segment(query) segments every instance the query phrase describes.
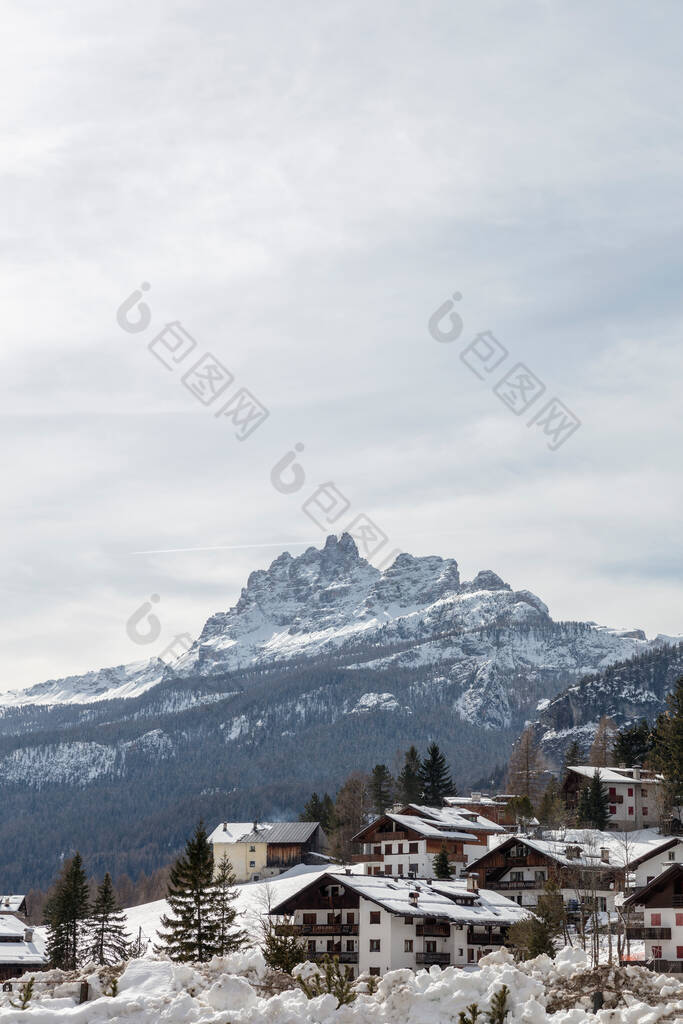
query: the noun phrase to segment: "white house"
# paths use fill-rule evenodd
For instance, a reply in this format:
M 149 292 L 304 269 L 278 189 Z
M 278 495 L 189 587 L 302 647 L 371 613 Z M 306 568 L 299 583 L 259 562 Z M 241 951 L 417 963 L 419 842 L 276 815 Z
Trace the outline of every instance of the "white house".
M 16 917 L 4 912 L 0 917 L 0 980 L 19 977 L 26 972 L 42 969 L 46 966 L 47 960 L 44 950 L 44 943 L 39 939 L 33 927 L 26 925 Z
M 643 907 L 644 925 L 636 925 L 628 929 L 629 938 L 644 940 L 646 965 L 656 971 L 668 973 L 683 973 L 683 864 L 675 862 L 643 888 L 626 899 L 624 907 Z
M 309 958 L 317 962 L 327 956 L 337 957 L 356 976 L 361 973 L 384 975 L 387 971 L 405 967 L 415 970 L 435 964 L 463 966 L 477 962 L 479 958 L 504 944 L 508 927 L 529 914 L 501 894 L 478 889 L 473 878 L 450 881 L 433 881 L 354 875 L 349 872 L 325 873 L 273 908 L 270 915 L 290 919 L 275 926 L 279 933 L 300 935 L 306 943 Z
M 324 855 L 327 844 L 327 838 L 319 822 L 291 822 L 261 823 L 254 822 L 222 822 L 208 837 L 213 847 L 214 863 L 216 868 L 224 856 L 228 856 L 238 882 L 255 881 L 279 874 L 300 863 L 328 860 Z
M 505 835 L 505 828 L 474 811 L 448 807 L 438 808 L 414 804 L 400 806 L 399 811 L 389 811 L 373 821 L 353 837 L 352 842 L 361 849 L 353 857 L 354 862 L 367 864 L 366 873 L 376 875 L 430 877 L 433 873 L 433 861 L 444 843 L 455 870 L 459 870 L 486 850 L 490 836 Z
M 651 882 L 659 875 L 676 863 L 683 863 L 683 839 L 676 837 L 662 837 L 661 843 L 647 852 L 630 860 L 629 866 L 630 870 L 629 888 L 642 888 Z
M 577 809 L 580 790 L 589 782 L 597 771 L 610 799 L 608 829 L 624 831 L 654 827 L 660 824 L 661 803 L 660 798 L 663 776 L 643 770 L 638 765 L 631 768 L 619 767 L 597 767 L 590 765 L 568 766 L 562 789 L 567 808 L 573 810 Z

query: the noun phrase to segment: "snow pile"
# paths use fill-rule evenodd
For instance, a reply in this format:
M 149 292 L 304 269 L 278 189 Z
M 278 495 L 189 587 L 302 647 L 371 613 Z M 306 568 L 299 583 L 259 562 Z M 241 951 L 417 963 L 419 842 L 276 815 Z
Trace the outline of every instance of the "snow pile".
M 123 1020 L 132 1024 L 319 1024 L 452 1024 L 472 1003 L 477 1004 L 485 1022 L 492 1000 L 505 984 L 509 990 L 507 1024 L 666 1024 L 683 1020 L 683 985 L 671 976 L 651 974 L 640 968 L 599 968 L 599 974 L 587 970 L 585 955 L 578 949 L 565 949 L 554 962 L 544 955 L 519 966 L 505 950 L 483 957 L 478 970 L 433 967 L 428 971 L 397 970 L 384 975 L 373 994 L 362 984 L 354 1002 L 338 1008 L 336 996 L 325 995 L 309 1000 L 291 979 L 268 971 L 259 952 L 252 950 L 199 965 L 179 965 L 163 959 L 130 961 L 117 980 L 116 995 L 112 995 L 112 978 L 87 969 L 78 977 L 54 971 L 36 977 L 36 994 L 24 1012 L 11 1007 L 9 998 L 18 999 L 16 982 L 14 994 L 0 994 L 0 1020 L 40 1024 L 60 1021 L 87 1024 Z M 590 1005 L 598 981 L 605 998 L 604 1008 L 593 1014 Z M 88 980 L 90 1001 L 78 1006 L 79 980 Z

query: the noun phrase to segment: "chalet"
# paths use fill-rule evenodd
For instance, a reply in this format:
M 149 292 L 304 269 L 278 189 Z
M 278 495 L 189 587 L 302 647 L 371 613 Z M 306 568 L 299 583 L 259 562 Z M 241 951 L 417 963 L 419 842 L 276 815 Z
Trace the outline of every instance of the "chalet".
M 226 854 L 232 865 L 238 882 L 256 881 L 279 874 L 300 863 L 318 863 L 326 859 L 324 852 L 327 846 L 327 838 L 319 822 L 296 822 L 254 823 L 222 822 L 208 838 L 213 845 L 214 863 L 216 867 Z
M 612 862 L 612 852 L 608 846 L 597 846 L 601 833 L 586 832 L 582 843 L 573 838 L 565 841 L 533 839 L 517 835 L 507 838 L 468 866 L 468 871 L 476 873 L 481 887 L 505 893 L 522 907 L 534 908 L 550 880 L 558 886 L 568 912 L 579 913 L 587 903 L 588 895 L 597 900 L 597 909 L 602 912 L 614 910 L 614 896 L 622 871 L 621 864 Z
M 683 973 L 683 864 L 676 862 L 656 877 L 648 884 L 625 900 L 624 907 L 643 907 L 644 925 L 637 925 L 628 929 L 629 938 L 645 940 L 645 965 L 658 972 Z
M 445 805 L 460 811 L 473 812 L 494 823 L 504 826 L 516 826 L 516 814 L 510 807 L 510 801 L 514 798 L 510 795 L 501 795 L 491 796 L 478 792 L 473 792 L 468 796 L 445 797 Z
M 663 781 L 662 776 L 642 769 L 638 766 L 630 768 L 584 766 L 568 766 L 562 790 L 567 810 L 577 810 L 580 790 L 590 782 L 597 770 L 609 796 L 609 816 L 608 829 L 625 831 L 654 827 L 660 823 L 660 794 Z
M 299 934 L 307 944 L 307 957 L 317 962 L 328 956 L 337 957 L 355 978 L 360 973 L 379 975 L 400 968 L 418 969 L 436 964 L 442 966 L 475 964 L 482 956 L 504 945 L 508 927 L 529 914 L 516 904 L 497 893 L 477 889 L 474 878 L 446 882 L 354 875 L 348 872 L 326 872 L 272 909 L 271 916 L 289 919 L 275 925 L 278 934 Z
M 367 863 L 367 874 L 397 876 L 429 877 L 433 872 L 433 859 L 445 843 L 449 858 L 457 871 L 485 851 L 490 835 L 504 834 L 506 829 L 471 810 L 461 811 L 451 807 L 437 808 L 414 804 L 403 805 L 398 811 L 389 811 L 372 822 L 353 837 L 352 842 L 362 848 L 352 856 L 353 863 Z
M 651 882 L 660 874 L 676 863 L 683 863 L 683 839 L 676 837 L 662 837 L 661 843 L 639 856 L 629 859 L 630 888 L 637 889 L 643 888 Z
M 0 917 L 0 981 L 19 977 L 27 971 L 41 970 L 47 966 L 47 958 L 44 952 L 43 943 L 36 941 L 35 929 L 26 925 L 16 917 L 5 912 Z
M 25 917 L 27 916 L 27 907 L 25 895 L 8 895 L 0 897 L 0 915 L 10 914 Z

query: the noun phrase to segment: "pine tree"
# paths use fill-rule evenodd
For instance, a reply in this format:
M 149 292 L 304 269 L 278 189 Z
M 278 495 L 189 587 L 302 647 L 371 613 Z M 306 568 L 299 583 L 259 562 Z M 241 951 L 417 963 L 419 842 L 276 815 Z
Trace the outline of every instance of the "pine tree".
M 675 812 L 683 803 L 683 676 L 676 681 L 675 689 L 668 696 L 666 702 L 666 711 L 658 717 L 653 733 L 654 744 L 650 760 L 655 769 L 664 775 L 667 809 Z
M 386 765 L 384 764 L 376 764 L 372 771 L 370 783 L 370 787 L 372 802 L 374 813 L 378 816 L 384 814 L 391 802 L 393 786 L 393 779 Z
M 445 841 L 443 841 L 439 852 L 433 857 L 433 869 L 435 878 L 444 880 L 452 878 L 452 868 L 449 860 L 447 847 Z
M 322 801 L 317 792 L 313 792 L 310 798 L 304 806 L 304 810 L 299 816 L 299 821 L 307 822 L 322 821 L 324 813 L 324 806 Z
M 579 793 L 578 812 L 578 823 L 582 825 L 604 831 L 609 820 L 609 797 L 607 789 L 602 781 L 600 771 L 596 769 L 589 783 L 583 786 Z
M 167 893 L 167 899 L 173 914 L 162 916 L 159 933 L 162 943 L 155 951 L 167 953 L 172 960 L 205 962 L 217 953 L 219 924 L 216 919 L 213 877 L 213 855 L 203 823 L 200 822 L 193 835 L 187 842 L 184 854 L 177 859 L 170 871 Z
M 577 823 L 582 826 L 591 827 L 591 804 L 589 794 L 589 788 L 587 784 L 582 786 L 579 792 L 577 807 Z
M 291 932 L 281 925 L 281 934 L 277 930 L 277 926 L 273 921 L 268 921 L 265 926 L 265 931 L 262 948 L 263 956 L 266 963 L 271 969 L 291 974 L 294 968 L 308 959 L 308 953 L 303 940 L 296 933 L 293 928 Z
M 419 803 L 422 798 L 422 786 L 420 780 L 420 759 L 418 751 L 412 744 L 405 755 L 404 766 L 397 778 L 397 796 L 403 804 Z
M 565 775 L 568 767 L 580 765 L 583 763 L 584 753 L 582 748 L 575 738 L 567 747 L 564 754 L 562 770 L 562 775 Z
M 106 873 L 102 882 L 98 888 L 88 924 L 89 930 L 89 959 L 100 965 L 113 965 L 121 962 L 129 957 L 131 948 L 131 940 L 126 930 L 126 917 L 116 899 L 110 874 Z
M 80 964 L 83 944 L 87 934 L 86 922 L 89 915 L 89 894 L 86 876 L 80 854 L 77 852 L 71 860 L 66 862 L 54 888 L 46 903 L 44 910 L 44 920 L 47 927 L 47 954 L 51 966 L 67 970 L 75 970 Z
M 435 742 L 428 746 L 427 757 L 420 763 L 419 778 L 425 803 L 429 806 L 439 807 L 443 805 L 444 797 L 451 795 L 456 795 L 456 790 L 444 756 Z
M 638 723 L 622 728 L 616 735 L 613 748 L 613 755 L 615 764 L 623 764 L 628 767 L 644 764 L 650 755 L 654 740 L 653 730 L 646 719 L 641 719 Z
M 246 944 L 248 937 L 246 931 L 235 928 L 234 922 L 237 914 L 237 910 L 234 904 L 237 894 L 235 887 L 236 878 L 232 865 L 228 858 L 225 854 L 217 865 L 214 879 L 215 899 L 213 913 L 218 926 L 217 937 L 217 954 L 223 956 L 236 951 Z
M 524 731 L 513 748 L 508 765 L 507 786 L 508 792 L 520 796 L 527 796 L 534 806 L 540 795 L 545 765 L 535 735 L 533 727 L 529 726 Z

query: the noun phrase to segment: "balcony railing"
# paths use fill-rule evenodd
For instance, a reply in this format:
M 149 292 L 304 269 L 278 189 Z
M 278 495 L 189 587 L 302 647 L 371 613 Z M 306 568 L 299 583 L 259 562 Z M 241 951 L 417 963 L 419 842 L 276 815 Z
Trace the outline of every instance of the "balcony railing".
M 406 832 L 400 831 L 394 832 L 381 832 L 375 833 L 372 842 L 401 841 L 407 840 L 408 837 Z
M 632 939 L 641 939 L 655 940 L 660 939 L 671 940 L 671 927 L 645 927 L 641 925 L 634 926 L 628 926 L 626 930 L 627 938 Z
M 383 862 L 384 858 L 383 854 L 377 854 L 373 853 L 371 854 L 352 854 L 351 859 L 352 863 L 377 862 Z
M 673 907 L 683 907 L 683 894 L 673 894 Z
M 428 952 L 416 952 L 416 963 L 421 964 L 433 965 L 436 964 L 450 964 L 451 957 L 450 953 Z
M 446 937 L 450 936 L 450 926 L 446 924 L 425 924 L 416 926 L 416 936 L 435 937 Z
M 281 936 L 288 935 L 319 935 L 323 936 L 328 935 L 350 935 L 354 936 L 358 935 L 358 924 L 338 924 L 284 924 L 276 925 L 275 930 L 276 934 Z
M 545 885 L 545 880 L 541 880 L 537 881 L 533 880 L 516 880 L 494 881 L 490 882 L 486 880 L 486 887 L 496 890 L 529 889 L 543 889 Z
M 314 961 L 321 961 L 328 957 L 332 959 L 338 959 L 340 964 L 358 964 L 358 952 L 338 951 L 306 951 L 307 958 Z
M 467 943 L 470 945 L 502 945 L 506 942 L 502 933 L 492 932 L 490 936 L 483 933 L 473 933 L 468 936 Z
M 673 961 L 661 959 L 655 959 L 646 962 L 645 966 L 658 973 L 683 973 L 683 960 L 675 960 Z

